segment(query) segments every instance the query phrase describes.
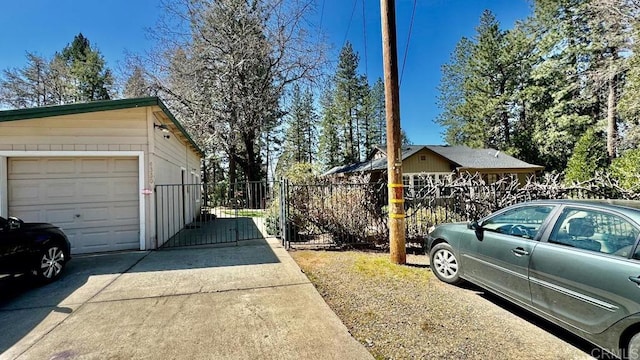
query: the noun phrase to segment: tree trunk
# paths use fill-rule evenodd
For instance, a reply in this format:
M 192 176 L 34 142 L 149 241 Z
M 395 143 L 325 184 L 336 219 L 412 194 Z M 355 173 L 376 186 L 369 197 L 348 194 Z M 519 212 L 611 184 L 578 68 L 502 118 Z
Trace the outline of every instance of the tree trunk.
M 609 76 L 608 87 L 607 116 L 607 148 L 609 159 L 611 160 L 616 157 L 617 128 L 616 113 L 616 96 L 617 76 L 614 72 Z
M 235 197 L 234 191 L 234 187 L 237 180 L 236 177 L 236 150 L 235 146 L 231 146 L 229 149 L 228 159 L 229 157 L 229 174 L 228 179 L 229 177 L 228 192 L 228 199 L 230 200 Z

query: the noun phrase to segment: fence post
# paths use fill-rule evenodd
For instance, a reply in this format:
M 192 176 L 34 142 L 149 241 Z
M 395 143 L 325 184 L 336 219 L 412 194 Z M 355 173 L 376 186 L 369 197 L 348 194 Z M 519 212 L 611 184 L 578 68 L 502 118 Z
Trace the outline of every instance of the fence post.
M 280 208 L 279 206 L 280 211 L 280 234 L 282 238 L 282 245 L 287 249 L 288 247 L 286 235 L 287 233 L 286 229 L 287 225 L 286 213 L 285 208 L 287 202 L 286 195 L 287 197 L 287 192 L 285 188 L 286 187 L 286 183 L 284 179 L 280 179 Z
M 158 232 L 159 227 L 158 216 L 159 209 L 161 209 L 162 208 L 158 206 L 158 186 L 154 184 L 154 203 L 155 207 L 154 211 L 155 215 L 155 250 L 159 249 L 158 248 L 158 238 L 159 230 Z

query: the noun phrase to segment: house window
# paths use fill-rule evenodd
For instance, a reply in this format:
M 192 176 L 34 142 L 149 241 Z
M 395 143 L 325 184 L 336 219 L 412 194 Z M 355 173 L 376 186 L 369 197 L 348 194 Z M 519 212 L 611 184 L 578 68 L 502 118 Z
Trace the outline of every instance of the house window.
M 414 187 L 423 187 L 429 184 L 427 178 L 424 176 L 426 175 L 419 175 L 415 177 L 414 178 Z
M 421 155 L 420 158 L 421 161 L 426 161 L 426 155 Z
M 406 188 L 407 187 L 411 186 L 411 180 L 412 176 L 407 175 L 403 175 L 403 184 Z

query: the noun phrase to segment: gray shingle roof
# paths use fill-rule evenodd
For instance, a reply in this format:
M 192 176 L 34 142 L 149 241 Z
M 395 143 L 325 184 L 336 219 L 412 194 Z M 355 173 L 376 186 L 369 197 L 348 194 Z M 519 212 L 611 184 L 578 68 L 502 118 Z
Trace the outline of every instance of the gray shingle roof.
M 502 168 L 515 169 L 542 169 L 542 166 L 530 164 L 515 158 L 503 152 L 493 149 L 473 149 L 466 146 L 437 146 L 427 145 L 426 148 L 442 156 L 452 162 L 458 164 L 458 167 L 480 169 L 498 169 Z
M 466 146 L 426 145 L 411 145 L 403 147 L 402 157 L 403 161 L 425 148 L 443 157 L 452 163 L 457 168 L 486 169 L 519 169 L 542 170 L 544 167 L 527 163 L 494 149 L 473 149 Z M 383 170 L 387 169 L 387 159 L 385 157 L 379 159 L 366 161 L 332 168 L 323 175 L 327 175 L 343 173 L 352 173 Z M 375 147 L 381 152 L 386 153 L 385 148 L 381 146 Z

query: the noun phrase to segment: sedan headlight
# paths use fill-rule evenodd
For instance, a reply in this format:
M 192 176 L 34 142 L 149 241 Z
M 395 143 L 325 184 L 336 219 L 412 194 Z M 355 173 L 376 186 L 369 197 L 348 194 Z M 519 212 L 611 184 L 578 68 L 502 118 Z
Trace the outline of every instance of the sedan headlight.
M 427 234 L 431 234 L 435 229 L 435 225 L 432 225 L 432 226 L 428 228 L 427 233 Z

